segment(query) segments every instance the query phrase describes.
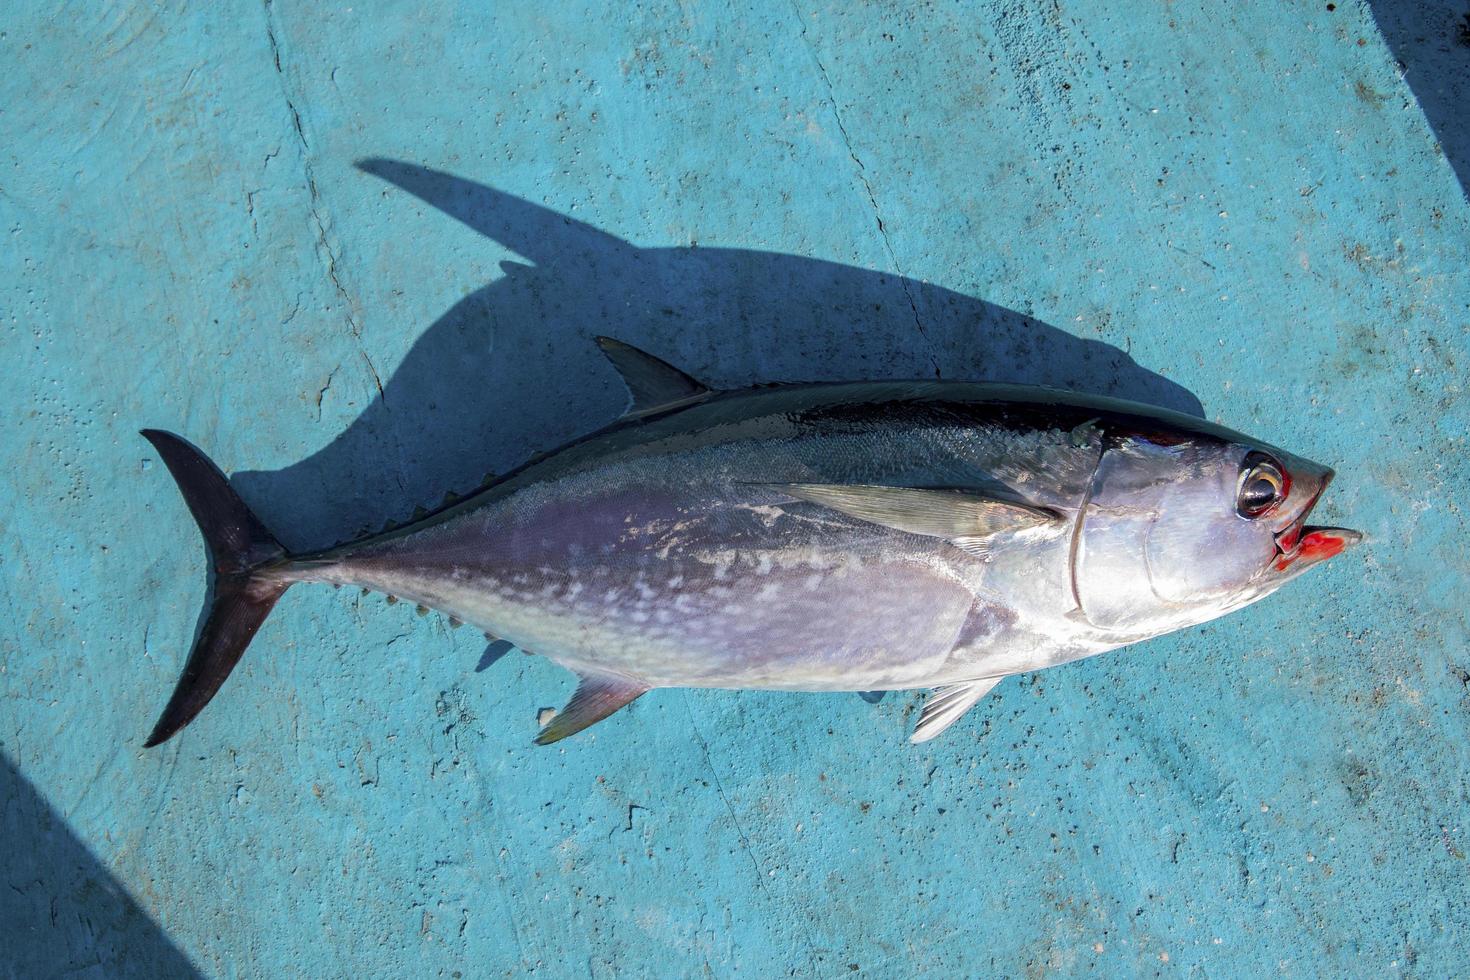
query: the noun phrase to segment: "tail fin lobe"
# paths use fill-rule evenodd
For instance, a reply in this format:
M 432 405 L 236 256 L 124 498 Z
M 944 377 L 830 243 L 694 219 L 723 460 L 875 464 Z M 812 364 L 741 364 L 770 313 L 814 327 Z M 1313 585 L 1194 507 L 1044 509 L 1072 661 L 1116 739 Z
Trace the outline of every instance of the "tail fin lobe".
M 159 430 L 143 430 L 141 434 L 153 444 L 178 484 L 181 493 L 198 524 L 209 551 L 211 580 L 205 619 L 175 689 L 144 747 L 155 747 L 181 730 L 208 704 L 234 668 L 271 609 L 290 584 L 265 574 L 286 559 L 286 551 L 232 489 L 224 475 L 196 448 L 176 435 Z

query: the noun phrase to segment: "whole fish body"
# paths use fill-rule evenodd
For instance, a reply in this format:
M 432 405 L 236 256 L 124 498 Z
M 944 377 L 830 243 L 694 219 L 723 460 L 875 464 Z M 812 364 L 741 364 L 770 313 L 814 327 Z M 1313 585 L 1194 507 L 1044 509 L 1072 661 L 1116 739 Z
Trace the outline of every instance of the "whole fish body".
M 600 337 L 634 397 L 626 417 L 409 526 L 309 555 L 287 555 L 200 452 L 174 435 L 146 430 L 178 481 L 214 556 L 215 597 L 182 679 L 148 743 L 157 744 L 187 724 L 216 692 L 280 594 L 298 581 L 360 586 L 443 612 L 575 671 L 582 681 L 570 703 L 539 733 L 538 742 L 552 742 L 594 723 L 650 689 L 680 686 L 850 692 L 934 687 L 913 739 L 938 735 L 1005 676 L 1076 660 L 1216 617 L 1254 601 L 1361 538 L 1357 531 L 1305 527 L 1305 519 L 1332 477 L 1332 470 L 1199 419 L 1131 403 L 1028 387 L 935 381 L 782 385 L 716 393 L 647 353 Z

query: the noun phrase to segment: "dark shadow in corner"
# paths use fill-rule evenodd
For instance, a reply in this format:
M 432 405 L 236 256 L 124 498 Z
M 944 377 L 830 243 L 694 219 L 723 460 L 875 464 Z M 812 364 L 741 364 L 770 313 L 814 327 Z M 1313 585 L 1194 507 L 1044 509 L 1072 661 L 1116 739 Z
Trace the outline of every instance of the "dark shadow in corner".
M 1460 183 L 1462 191 L 1470 194 L 1470 4 L 1463 0 L 1370 0 L 1375 22 L 1404 73 L 1404 78 L 1418 101 Z
M 92 976 L 158 978 L 195 977 L 202 976 L 127 891 L 68 828 L 64 819 L 54 811 L 4 755 L 0 755 L 0 848 L 0 977 L 53 977 L 85 973 Z
M 281 471 L 240 473 L 234 483 L 290 547 L 321 546 L 437 502 L 446 491 L 474 489 L 488 470 L 504 470 L 610 421 L 625 403 L 623 389 L 591 339 L 602 333 L 641 347 L 716 386 L 732 388 L 773 381 L 863 380 L 901 376 L 1031 383 L 1129 398 L 1202 416 L 1200 402 L 1183 388 L 1137 365 L 1123 352 L 1103 342 L 1077 338 L 1036 319 L 944 288 L 882 272 L 786 254 L 699 246 L 643 248 L 555 211 L 476 182 L 409 164 L 373 159 L 358 165 L 533 263 L 502 262 L 503 276 L 458 302 L 420 336 L 375 400 L 349 428 L 318 453 Z

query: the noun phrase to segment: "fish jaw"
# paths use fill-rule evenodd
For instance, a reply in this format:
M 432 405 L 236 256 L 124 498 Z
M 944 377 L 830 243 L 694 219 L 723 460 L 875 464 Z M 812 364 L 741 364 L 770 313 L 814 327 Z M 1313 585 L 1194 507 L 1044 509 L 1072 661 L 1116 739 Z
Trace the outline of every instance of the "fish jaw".
M 1326 562 L 1363 541 L 1365 537 L 1362 532 L 1346 528 L 1308 526 L 1302 525 L 1300 534 L 1289 551 L 1278 553 L 1273 563 L 1273 571 L 1293 577 L 1316 565 Z
M 1309 481 L 1305 501 L 1282 530 L 1275 535 L 1276 553 L 1269 562 L 1271 572 L 1291 578 L 1340 554 L 1364 540 L 1363 532 L 1341 527 L 1307 525 L 1306 521 L 1335 476 L 1334 471 L 1327 467 L 1293 458 L 1301 482 Z

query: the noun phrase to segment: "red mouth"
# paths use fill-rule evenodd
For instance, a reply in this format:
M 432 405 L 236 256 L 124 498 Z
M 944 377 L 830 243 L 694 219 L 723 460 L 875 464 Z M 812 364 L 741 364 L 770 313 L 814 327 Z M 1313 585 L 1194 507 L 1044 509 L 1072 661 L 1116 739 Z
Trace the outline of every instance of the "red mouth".
M 1364 537 L 1360 532 L 1345 528 L 1308 526 L 1304 523 L 1332 479 L 1330 470 L 1312 497 L 1303 508 L 1298 518 L 1275 537 L 1277 552 L 1273 565 L 1277 571 L 1284 571 L 1298 562 L 1305 566 L 1331 559 Z
M 1334 557 L 1351 545 L 1361 539 L 1361 533 L 1343 528 L 1310 528 L 1300 542 L 1297 554 L 1298 560 L 1319 561 Z

